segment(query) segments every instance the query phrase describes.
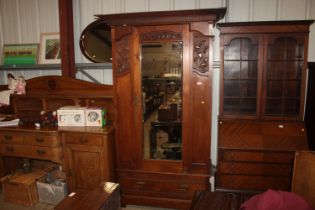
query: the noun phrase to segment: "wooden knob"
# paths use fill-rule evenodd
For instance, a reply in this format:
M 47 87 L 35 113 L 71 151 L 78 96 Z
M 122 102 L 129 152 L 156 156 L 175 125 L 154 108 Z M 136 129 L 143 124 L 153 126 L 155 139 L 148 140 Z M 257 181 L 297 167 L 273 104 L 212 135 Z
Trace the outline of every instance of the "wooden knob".
M 44 142 L 44 138 L 40 137 L 38 137 L 34 140 L 39 143 L 40 143 Z

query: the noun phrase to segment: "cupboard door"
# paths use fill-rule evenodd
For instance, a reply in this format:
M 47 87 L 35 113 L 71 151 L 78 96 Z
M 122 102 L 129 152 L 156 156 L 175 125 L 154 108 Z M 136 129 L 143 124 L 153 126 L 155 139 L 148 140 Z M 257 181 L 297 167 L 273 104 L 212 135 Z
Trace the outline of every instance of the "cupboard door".
M 304 46 L 305 38 L 305 34 L 277 34 L 275 35 L 267 35 L 265 41 L 265 58 L 264 85 L 264 97 L 263 115 L 268 117 L 276 116 L 286 118 L 300 119 L 304 107 L 305 71 L 305 56 L 304 58 L 305 51 Z
M 222 40 L 223 44 L 222 49 L 222 59 L 223 71 L 221 75 L 221 90 L 224 93 L 220 103 L 224 105 L 221 111 L 223 115 L 239 115 L 255 117 L 258 113 L 259 99 L 258 92 L 260 85 L 259 81 L 260 77 L 260 69 L 259 58 L 261 54 L 259 43 L 259 36 L 251 35 L 245 35 L 241 36 L 224 36 Z
M 89 148 L 81 146 L 67 146 L 66 149 L 67 150 L 69 179 L 69 186 L 71 191 L 78 190 L 91 190 L 97 187 L 102 182 L 103 178 L 104 168 L 105 164 L 102 158 L 103 154 L 100 150 L 101 149 Z

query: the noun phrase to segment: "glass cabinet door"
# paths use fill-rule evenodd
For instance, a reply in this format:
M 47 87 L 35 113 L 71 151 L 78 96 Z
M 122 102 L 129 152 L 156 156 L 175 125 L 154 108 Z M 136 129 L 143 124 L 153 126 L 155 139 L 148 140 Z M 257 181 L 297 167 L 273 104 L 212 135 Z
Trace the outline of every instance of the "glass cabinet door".
M 300 111 L 301 97 L 302 73 L 304 62 L 304 45 L 299 43 L 299 40 L 295 37 L 278 37 L 268 43 L 267 52 L 267 58 L 265 78 L 266 91 L 265 106 L 264 114 L 267 116 L 274 116 L 297 117 Z
M 143 137 L 143 159 L 182 160 L 182 124 L 181 120 L 182 100 L 182 63 L 183 47 L 182 42 L 172 41 L 170 42 L 160 42 L 142 43 L 140 51 L 141 53 L 141 78 L 142 100 L 142 115 Z
M 223 109 L 224 115 L 257 115 L 257 98 L 258 76 L 258 44 L 253 43 L 251 39 L 244 37 L 246 38 L 235 38 L 231 40 L 228 44 L 224 45 L 224 53 L 223 60 L 224 58 L 223 85 L 224 92 L 223 99 Z

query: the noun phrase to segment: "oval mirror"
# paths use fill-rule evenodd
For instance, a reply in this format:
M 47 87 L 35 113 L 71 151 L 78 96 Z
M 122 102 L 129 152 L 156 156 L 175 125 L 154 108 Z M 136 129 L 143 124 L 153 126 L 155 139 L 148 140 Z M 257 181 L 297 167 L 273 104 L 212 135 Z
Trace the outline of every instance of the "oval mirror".
M 88 59 L 93 62 L 100 63 L 107 62 L 111 62 L 112 54 L 111 40 L 110 27 L 101 20 L 96 20 L 90 24 L 85 28 L 81 34 L 80 41 L 80 47 L 82 52 L 85 56 Z

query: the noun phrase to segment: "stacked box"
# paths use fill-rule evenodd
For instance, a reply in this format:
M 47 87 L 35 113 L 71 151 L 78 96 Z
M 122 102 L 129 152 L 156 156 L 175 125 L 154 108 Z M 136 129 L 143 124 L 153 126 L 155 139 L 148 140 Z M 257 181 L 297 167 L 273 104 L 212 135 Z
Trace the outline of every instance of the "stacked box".
M 42 177 L 46 174 L 44 171 L 37 171 L 29 173 L 22 174 L 24 173 L 17 173 L 13 175 L 9 175 L 4 177 L 1 179 L 4 197 L 4 201 L 27 206 L 31 206 L 37 203 L 38 203 L 38 195 L 36 183 L 36 180 L 41 178 Z

